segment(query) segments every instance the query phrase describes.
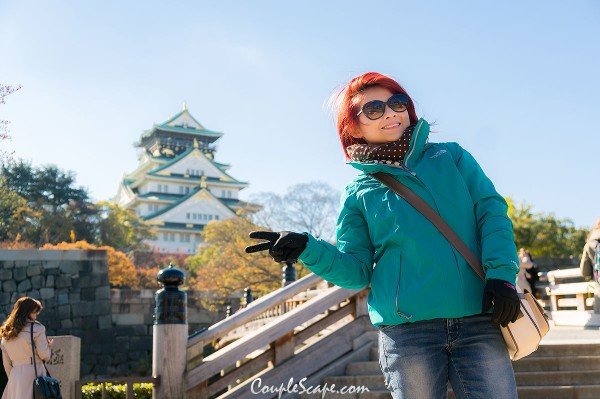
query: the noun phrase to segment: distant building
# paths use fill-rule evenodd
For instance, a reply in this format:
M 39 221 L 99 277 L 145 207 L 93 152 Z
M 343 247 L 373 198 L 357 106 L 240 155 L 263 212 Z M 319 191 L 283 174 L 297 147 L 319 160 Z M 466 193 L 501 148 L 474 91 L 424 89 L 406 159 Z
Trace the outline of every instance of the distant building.
M 222 220 L 236 216 L 237 211 L 252 205 L 239 200 L 239 192 L 248 186 L 247 182 L 238 181 L 227 173 L 230 166 L 213 160 L 216 149 L 215 142 L 221 137 L 222 133 L 207 130 L 190 114 L 184 102 L 183 111 L 161 124 L 155 124 L 152 129 L 145 131 L 135 146 L 141 148 L 138 169 L 123 177 L 115 201 L 122 207 L 133 209 L 144 220 L 154 226 L 158 234 L 155 240 L 146 242 L 160 252 L 194 254 L 203 240 L 200 234 L 207 223 L 214 220 Z

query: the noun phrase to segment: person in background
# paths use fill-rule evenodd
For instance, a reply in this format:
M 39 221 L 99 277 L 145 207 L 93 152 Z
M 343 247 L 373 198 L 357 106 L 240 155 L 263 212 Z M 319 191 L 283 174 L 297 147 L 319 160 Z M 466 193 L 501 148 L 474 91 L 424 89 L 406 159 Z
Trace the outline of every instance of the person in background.
M 308 233 L 263 231 L 250 233 L 250 237 L 269 241 L 246 248 L 247 253 L 265 250 L 278 262 L 300 259 L 309 270 L 334 284 L 347 289 L 362 289 L 370 285 L 370 292 L 367 300 L 371 322 L 379 329 L 380 367 L 394 399 L 446 399 L 449 380 L 457 399 L 517 399 L 515 378 L 508 352 L 499 327 L 517 319 L 519 312 L 519 298 L 514 286 L 518 269 L 518 260 L 512 225 L 507 215 L 508 206 L 473 157 L 457 143 L 430 143 L 428 122 L 417 117 L 413 101 L 401 85 L 386 75 L 370 72 L 351 80 L 339 94 L 338 132 L 346 159 L 362 173 L 347 185 L 342 199 L 336 232 L 337 247 Z M 481 257 L 487 280 L 482 280 L 432 223 L 382 183 L 370 175 L 375 172 L 385 172 L 409 187 L 431 205 L 474 252 Z
M 580 269 L 582 274 L 586 280 L 594 279 L 598 282 L 598 277 L 597 272 L 594 267 L 596 260 L 596 252 L 598 249 L 600 238 L 600 218 L 598 218 L 595 223 L 586 240 L 583 250 L 580 265 Z
M 537 266 L 534 261 L 533 257 L 529 251 L 522 248 L 519 251 L 519 272 L 517 275 L 517 285 L 523 290 L 527 289 L 530 292 L 535 296 L 536 294 L 536 289 L 535 285 L 539 279 Z
M 35 379 L 35 374 L 33 360 L 37 365 L 38 375 L 46 375 L 45 369 L 42 362 L 50 359 L 53 340 L 47 338 L 44 326 L 35 320 L 43 308 L 38 300 L 28 297 L 24 297 L 17 300 L 12 311 L 0 328 L 0 334 L 3 365 L 8 377 L 8 383 L 2 395 L 2 399 L 28 399 L 33 397 L 33 383 Z M 36 351 L 35 359 L 32 359 L 31 329 L 32 327 Z

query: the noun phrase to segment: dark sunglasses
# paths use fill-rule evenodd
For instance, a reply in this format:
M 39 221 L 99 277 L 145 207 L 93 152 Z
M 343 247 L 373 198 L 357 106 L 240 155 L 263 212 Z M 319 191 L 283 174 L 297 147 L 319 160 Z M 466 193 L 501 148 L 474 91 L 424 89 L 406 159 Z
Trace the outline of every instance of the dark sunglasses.
M 386 105 L 391 109 L 396 112 L 402 112 L 406 110 L 409 101 L 407 95 L 399 93 L 392 96 L 385 102 L 378 100 L 371 101 L 364 104 L 360 110 L 357 115 L 358 117 L 362 112 L 369 120 L 375 120 L 381 118 L 385 113 L 385 107 Z

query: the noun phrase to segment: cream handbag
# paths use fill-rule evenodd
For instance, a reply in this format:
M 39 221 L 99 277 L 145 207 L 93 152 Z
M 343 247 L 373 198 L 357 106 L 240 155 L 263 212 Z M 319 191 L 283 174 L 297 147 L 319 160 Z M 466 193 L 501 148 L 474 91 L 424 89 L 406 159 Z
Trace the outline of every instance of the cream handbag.
M 513 323 L 509 323 L 507 327 L 500 327 L 503 336 L 506 343 L 510 358 L 515 361 L 532 353 L 537 349 L 541 340 L 550 329 L 548 318 L 541 306 L 529 291 L 523 292 L 517 285 L 517 290 L 520 300 L 520 306 L 521 316 Z M 468 247 L 436 211 L 432 208 L 420 197 L 390 175 L 382 172 L 378 172 L 371 175 L 384 184 L 405 200 L 428 219 L 460 253 L 479 277 L 486 280 L 481 261 Z
M 528 290 L 522 291 L 517 285 L 517 290 L 521 302 L 520 307 L 522 315 L 514 323 L 510 323 L 507 327 L 501 327 L 501 331 L 507 345 L 511 360 L 515 361 L 530 354 L 536 350 L 541 340 L 550 329 L 548 318 L 543 309 L 539 303 Z

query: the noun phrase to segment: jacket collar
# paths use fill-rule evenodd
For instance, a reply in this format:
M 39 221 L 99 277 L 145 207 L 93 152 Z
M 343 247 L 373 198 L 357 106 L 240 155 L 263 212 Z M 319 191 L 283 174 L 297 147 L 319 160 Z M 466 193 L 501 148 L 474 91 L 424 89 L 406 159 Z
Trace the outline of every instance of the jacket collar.
M 383 172 L 393 174 L 397 174 L 406 169 L 411 170 L 418 162 L 422 158 L 424 149 L 427 142 L 430 130 L 429 124 L 422 117 L 417 123 L 410 142 L 408 151 L 404 158 L 403 167 L 388 165 L 367 163 L 355 162 L 348 162 L 348 164 L 366 173 Z

